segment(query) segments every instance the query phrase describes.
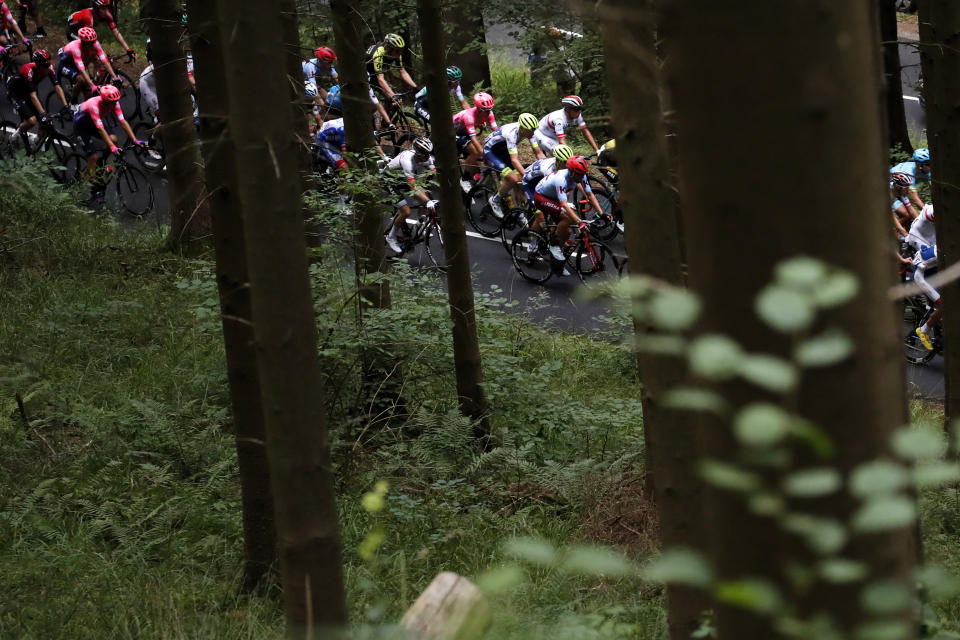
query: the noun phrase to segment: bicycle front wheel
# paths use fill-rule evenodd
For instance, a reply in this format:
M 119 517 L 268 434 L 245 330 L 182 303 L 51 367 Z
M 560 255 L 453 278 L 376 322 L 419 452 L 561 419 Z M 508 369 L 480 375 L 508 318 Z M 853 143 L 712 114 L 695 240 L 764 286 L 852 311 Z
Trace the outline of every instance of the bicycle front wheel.
M 432 265 L 440 270 L 445 271 L 447 267 L 446 258 L 446 249 L 444 235 L 441 229 L 437 225 L 427 222 L 428 226 L 425 233 L 424 243 L 426 255 L 428 255 Z
M 476 231 L 485 237 L 492 238 L 499 234 L 502 221 L 495 216 L 489 201 L 497 192 L 484 185 L 478 185 L 473 187 L 465 199 L 468 219 Z
M 616 258 L 608 246 L 598 241 L 587 242 L 581 239 L 574 246 L 567 259 L 569 264 L 582 276 L 589 276 L 607 270 L 608 266 L 614 271 L 619 271 Z
M 114 192 L 116 200 L 108 203 L 114 205 L 118 209 L 122 209 L 131 215 L 141 217 L 151 212 L 154 204 L 154 194 L 153 189 L 145 173 L 136 167 L 125 165 L 117 168 L 114 180 Z
M 525 280 L 538 284 L 546 282 L 551 276 L 553 272 L 547 239 L 543 233 L 529 229 L 523 229 L 515 235 L 511 243 L 511 258 L 515 268 Z

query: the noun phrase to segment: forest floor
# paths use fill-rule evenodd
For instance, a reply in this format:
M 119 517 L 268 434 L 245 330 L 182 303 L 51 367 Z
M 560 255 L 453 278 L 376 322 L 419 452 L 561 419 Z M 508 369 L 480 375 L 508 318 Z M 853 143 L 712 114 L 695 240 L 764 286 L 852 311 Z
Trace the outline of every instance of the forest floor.
M 915 41 L 919 40 L 919 27 L 918 18 L 916 13 L 911 14 L 899 12 L 897 13 L 898 29 L 898 37 L 903 40 L 911 40 Z

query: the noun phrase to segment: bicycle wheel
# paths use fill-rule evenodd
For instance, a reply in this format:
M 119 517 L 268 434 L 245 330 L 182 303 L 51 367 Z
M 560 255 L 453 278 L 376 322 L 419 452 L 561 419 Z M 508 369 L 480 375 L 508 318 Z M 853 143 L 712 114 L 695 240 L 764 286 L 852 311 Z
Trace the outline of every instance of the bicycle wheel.
M 494 215 L 492 207 L 489 202 L 490 198 L 497 192 L 483 185 L 475 185 L 465 197 L 465 202 L 468 218 L 474 229 L 483 236 L 490 238 L 495 237 L 500 231 L 502 221 Z
M 397 136 L 398 142 L 402 147 L 406 142 L 411 142 L 417 137 L 429 135 L 428 129 L 423 125 L 412 110 L 402 109 L 397 109 L 393 116 L 397 129 Z
M 915 332 L 917 327 L 912 325 L 905 325 L 911 328 L 904 338 L 904 354 L 907 361 L 912 364 L 917 365 L 924 365 L 931 361 L 936 354 L 936 350 L 928 350 L 923 346 L 922 342 Z
M 17 149 L 22 145 L 15 139 L 11 139 L 19 128 L 19 124 L 5 120 L 0 122 L 0 157 L 12 157 Z
M 505 214 L 500 226 L 500 236 L 502 245 L 509 255 L 511 248 L 510 240 L 520 229 L 529 227 L 528 211 L 522 207 L 515 207 Z
M 616 237 L 618 229 L 614 221 L 614 205 L 609 190 L 598 181 L 591 180 L 591 188 L 601 208 L 598 212 L 582 194 L 577 201 L 578 214 L 582 219 L 590 224 L 590 232 L 601 241 L 609 241 Z
M 592 275 L 606 270 L 608 265 L 615 271 L 619 271 L 614 254 L 604 243 L 595 240 L 587 242 L 580 238 L 575 244 L 567 256 L 568 263 L 583 277 Z
M 445 271 L 447 267 L 446 258 L 446 249 L 442 230 L 437 226 L 427 220 L 424 224 L 429 225 L 425 232 L 424 242 L 425 252 L 428 256 L 433 266 L 442 271 Z
M 117 167 L 113 179 L 113 189 L 108 191 L 113 191 L 115 199 L 111 197 L 107 199 L 107 204 L 118 210 L 121 208 L 131 215 L 141 217 L 151 212 L 154 204 L 154 195 L 152 186 L 144 172 L 133 166 L 124 164 Z
M 66 182 L 66 172 L 65 159 L 76 151 L 72 140 L 61 134 L 52 132 L 45 134 L 36 150 L 40 152 L 48 152 L 53 154 L 54 160 L 50 168 L 50 172 L 52 177 L 59 182 Z
M 85 182 L 87 175 L 86 171 L 87 167 L 87 159 L 81 153 L 75 152 L 66 156 L 62 163 L 63 169 L 61 173 L 61 182 L 65 184 L 77 185 Z
M 149 147 L 138 147 L 134 149 L 134 155 L 141 167 L 147 171 L 153 173 L 161 171 L 165 166 L 165 156 L 160 137 L 154 135 L 155 128 L 146 122 L 139 122 L 133 128 L 135 136 L 138 140 L 143 140 L 148 141 Z
M 553 270 L 546 237 L 543 233 L 529 229 L 523 229 L 516 234 L 511 243 L 511 258 L 515 268 L 525 280 L 538 284 L 544 283 L 551 277 Z M 535 246 L 530 246 L 532 241 Z
M 121 93 L 121 97 L 119 102 L 125 117 L 132 122 L 140 116 L 140 97 L 139 92 L 134 82 L 126 72 L 118 70 L 117 74 L 123 81 L 122 85 L 118 87 Z

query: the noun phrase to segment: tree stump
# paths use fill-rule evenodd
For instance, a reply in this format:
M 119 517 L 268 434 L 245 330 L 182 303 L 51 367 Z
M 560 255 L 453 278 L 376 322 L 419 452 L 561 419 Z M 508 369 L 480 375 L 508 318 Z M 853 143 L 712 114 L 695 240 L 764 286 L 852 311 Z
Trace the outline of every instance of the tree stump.
M 485 596 L 467 579 L 452 572 L 444 572 L 437 575 L 428 587 L 418 598 L 402 618 L 401 625 L 415 637 L 424 640 L 473 640 L 483 637 L 491 621 L 491 613 L 489 604 Z

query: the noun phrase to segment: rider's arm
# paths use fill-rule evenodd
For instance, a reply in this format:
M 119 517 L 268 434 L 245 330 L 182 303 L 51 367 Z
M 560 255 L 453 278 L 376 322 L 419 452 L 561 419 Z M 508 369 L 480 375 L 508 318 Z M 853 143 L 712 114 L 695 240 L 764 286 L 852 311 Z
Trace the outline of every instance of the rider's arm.
M 119 30 L 114 24 L 111 28 L 114 36 L 128 54 L 133 51 L 127 44 Z
M 30 97 L 31 101 L 39 114 L 44 115 L 45 111 L 42 106 L 36 91 L 35 90 L 30 92 Z
M 121 120 L 120 124 L 126 133 L 130 141 L 135 143 L 139 142 L 134 132 L 129 124 L 126 120 Z
M 97 127 L 98 132 L 108 148 L 112 150 L 116 146 L 113 140 L 102 126 Z
M 482 155 L 483 151 L 482 149 L 482 145 L 476 135 L 471 135 L 470 146 L 474 154 Z
M 400 75 L 403 81 L 409 86 L 413 88 L 417 88 L 418 86 L 413 80 L 405 68 L 401 67 L 400 70 Z
M 62 103 L 64 107 L 68 107 L 67 99 L 63 90 L 62 86 L 59 84 L 54 84 L 55 90 Z
M 591 133 L 584 123 L 580 128 L 586 140 L 590 145 L 593 148 L 594 152 L 598 152 L 598 146 L 595 141 Z
M 376 76 L 377 83 L 387 96 L 387 97 L 392 99 L 394 95 L 393 91 L 389 84 L 386 80 L 384 74 L 378 73 Z
M 909 202 L 912 202 L 917 212 L 919 212 L 924 207 L 924 203 L 919 197 L 918 191 L 915 187 L 911 187 L 908 191 Z M 916 217 L 915 213 L 912 217 Z

